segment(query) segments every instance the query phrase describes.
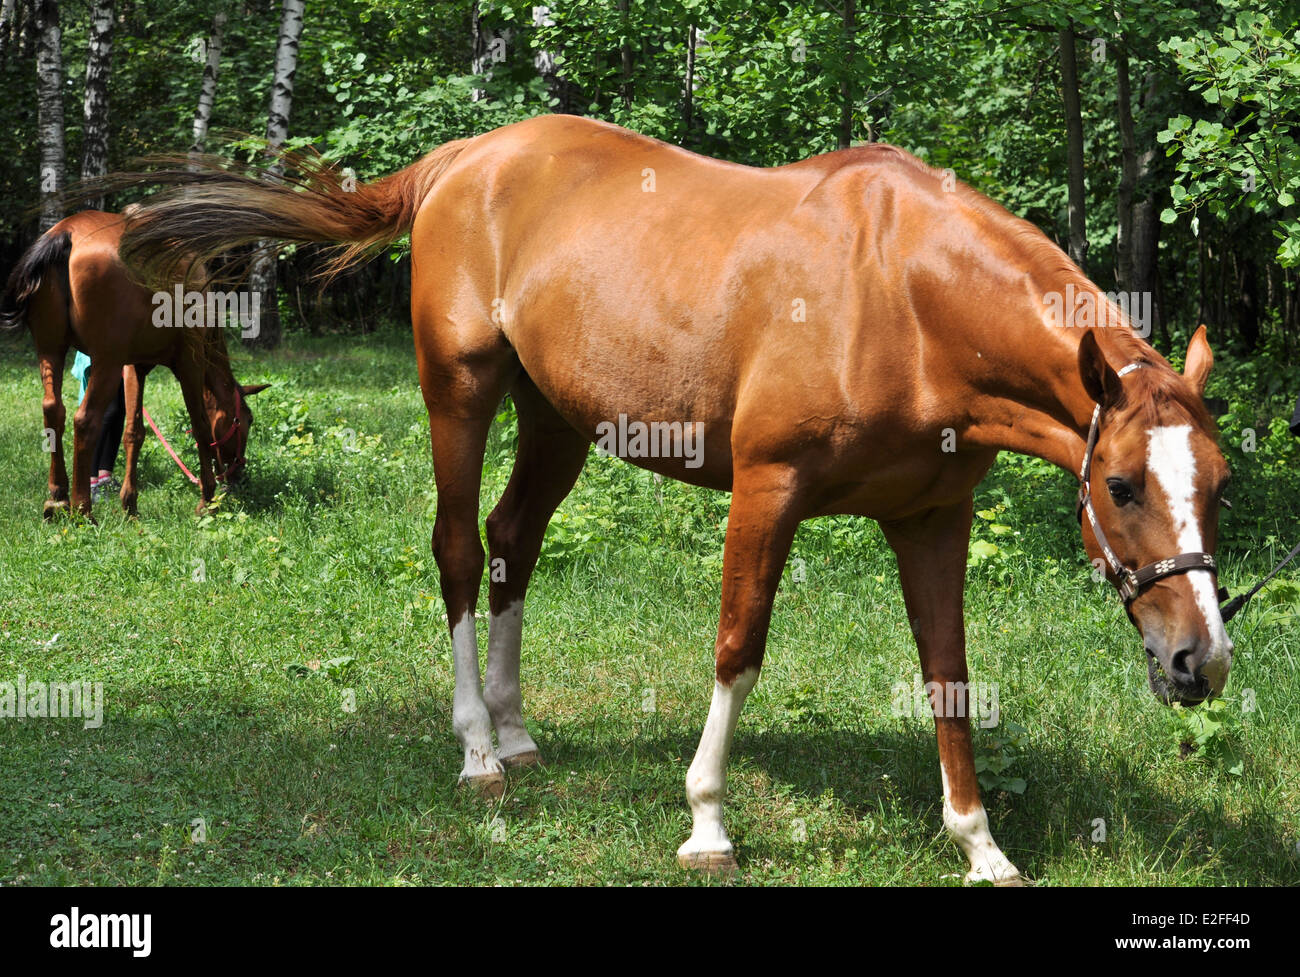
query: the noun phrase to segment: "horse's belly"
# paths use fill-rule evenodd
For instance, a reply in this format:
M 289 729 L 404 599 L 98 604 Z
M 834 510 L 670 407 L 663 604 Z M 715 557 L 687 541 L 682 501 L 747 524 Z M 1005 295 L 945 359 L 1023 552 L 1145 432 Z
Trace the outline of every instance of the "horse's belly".
M 727 375 L 702 376 L 698 362 L 688 369 L 687 362 L 630 345 L 611 356 L 589 355 L 602 341 L 589 335 L 585 342 L 563 343 L 517 338 L 516 352 L 531 381 L 557 412 L 601 451 L 643 468 L 687 483 L 718 489 L 730 489 L 732 481 L 731 435 L 733 418 L 734 389 Z M 565 355 L 560 349 L 577 350 L 577 355 Z

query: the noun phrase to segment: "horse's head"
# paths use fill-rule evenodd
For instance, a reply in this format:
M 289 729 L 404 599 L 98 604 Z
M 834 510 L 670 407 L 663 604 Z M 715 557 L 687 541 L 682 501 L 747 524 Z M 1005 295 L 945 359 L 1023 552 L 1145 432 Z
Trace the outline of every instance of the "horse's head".
M 246 467 L 245 453 L 253 416 L 246 398 L 265 389 L 270 384 L 248 385 L 241 386 L 231 377 L 213 377 L 204 393 L 205 407 L 213 436 L 212 449 L 216 457 L 217 479 L 233 485 L 239 482 Z
M 1231 667 L 1233 646 L 1224 628 L 1217 597 L 1217 567 L 1214 561 L 1221 494 L 1230 474 L 1217 443 L 1216 430 L 1201 397 L 1214 359 L 1202 326 L 1191 340 L 1182 377 L 1158 361 L 1112 368 L 1091 331 L 1084 335 L 1078 356 L 1084 386 L 1099 406 L 1081 473 L 1080 511 L 1085 550 L 1119 590 L 1131 619 L 1144 639 L 1151 690 L 1166 703 L 1194 704 L 1222 692 Z

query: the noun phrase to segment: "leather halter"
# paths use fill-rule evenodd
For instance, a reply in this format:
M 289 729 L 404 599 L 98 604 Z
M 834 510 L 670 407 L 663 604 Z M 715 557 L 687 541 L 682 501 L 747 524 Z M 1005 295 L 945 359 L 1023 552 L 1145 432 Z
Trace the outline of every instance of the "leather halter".
M 233 423 L 222 437 L 210 443 L 211 448 L 219 447 L 232 437 L 241 427 L 240 406 L 247 406 L 241 386 L 235 381 L 234 386 L 236 405 Z M 231 460 L 220 473 L 215 473 L 216 481 L 225 481 L 227 474 L 237 465 L 245 461 L 243 454 L 238 458 Z
M 1213 554 L 1202 552 L 1191 552 L 1156 561 L 1137 570 L 1131 570 L 1121 562 L 1110 545 L 1095 514 L 1091 499 L 1090 476 L 1092 458 L 1099 436 L 1099 425 L 1102 407 L 1098 403 L 1094 410 L 1080 473 L 1081 484 L 1075 514 L 1081 519 L 1086 514 L 1097 542 L 1111 571 L 1116 578 L 1115 584 L 1126 607 L 1135 599 L 1143 587 L 1157 580 L 1194 569 L 1206 569 L 1217 575 L 1217 564 Z M 1132 363 L 1117 372 L 1120 378 L 1141 367 L 1141 363 Z

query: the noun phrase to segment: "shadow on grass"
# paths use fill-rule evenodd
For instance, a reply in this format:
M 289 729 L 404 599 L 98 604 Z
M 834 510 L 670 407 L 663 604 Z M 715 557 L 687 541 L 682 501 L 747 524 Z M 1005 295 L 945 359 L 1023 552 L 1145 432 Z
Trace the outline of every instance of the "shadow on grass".
M 1031 745 L 1018 753 L 1017 770 L 1031 785 L 1027 795 L 982 791 L 996 840 L 1026 875 L 1049 874 L 1054 863 L 1078 859 L 1079 842 L 1089 843 L 1093 817 L 1105 818 L 1112 843 L 1123 840 L 1140 851 L 1142 865 L 1167 867 L 1180 860 L 1184 845 L 1190 841 L 1193 852 L 1211 845 L 1215 862 L 1207 871 L 1220 884 L 1289 884 L 1280 870 L 1266 877 L 1261 867 L 1282 862 L 1293 843 L 1285 826 L 1270 814 L 1253 809 L 1240 817 L 1229 816 L 1219 804 L 1207 808 L 1170 794 L 1155 783 L 1147 768 L 1120 750 L 1099 762 L 1088 762 L 1067 747 Z M 861 731 L 796 728 L 745 732 L 742 721 L 732 752 L 732 764 L 742 760 L 812 802 L 828 791 L 856 818 L 879 822 L 882 808 L 914 812 L 921 822 L 901 825 L 906 843 L 921 847 L 942 830 L 942 797 L 934 733 L 922 730 Z M 544 755 L 558 766 L 573 770 L 608 760 L 608 752 L 590 748 L 567 723 L 558 739 L 538 739 Z M 683 775 L 695 752 L 697 730 L 638 738 L 637 753 L 680 758 L 674 772 Z M 802 853 L 786 831 L 753 833 L 744 837 L 741 860 L 796 860 Z M 683 786 L 677 803 L 686 808 Z M 885 832 L 895 837 L 894 826 L 884 824 Z M 1188 778 L 1201 775 L 1189 765 Z M 961 860 L 954 848 L 954 866 Z
M 481 843 L 474 834 L 486 811 L 454 790 L 461 757 L 451 734 L 450 704 L 423 693 L 372 702 L 353 715 L 338 712 L 334 685 L 285 685 L 283 695 L 250 702 L 237 677 L 227 676 L 220 689 L 165 685 L 117 690 L 129 714 L 112 716 L 73 769 L 76 775 L 54 787 L 45 779 L 83 734 L 60 736 L 32 726 L 11 748 L 29 777 L 18 777 L 11 796 L 40 802 L 6 805 L 8 842 L 58 850 L 68 832 L 92 823 L 114 839 L 106 854 L 135 855 L 130 838 L 146 809 L 151 820 L 186 824 L 197 813 L 236 824 L 228 843 L 264 866 L 311 873 L 322 865 L 365 864 L 375 843 L 406 852 L 396 862 L 436 872 L 448 843 L 469 852 Z M 986 795 L 995 838 L 1028 877 L 1050 877 L 1058 864 L 1076 865 L 1093 817 L 1104 816 L 1125 852 L 1149 876 L 1178 863 L 1213 858 L 1204 873 L 1222 884 L 1285 883 L 1282 853 L 1290 849 L 1285 829 L 1273 816 L 1254 808 L 1239 818 L 1174 797 L 1155 783 L 1148 769 L 1121 751 L 1091 762 L 1067 747 L 1031 745 L 1021 753 L 1017 769 L 1032 785 L 1026 796 Z M 800 727 L 746 731 L 741 725 L 732 759 L 814 805 L 829 790 L 854 820 L 829 846 L 871 848 L 885 838 L 892 852 L 927 852 L 942 832 L 937 754 L 933 734 L 923 729 L 862 730 Z M 682 779 L 695 749 L 699 730 L 652 719 L 639 729 L 598 720 L 541 719 L 532 725 L 548 767 L 512 776 L 512 820 L 554 819 L 557 787 L 571 807 L 589 810 L 594 821 L 616 809 L 646 825 L 687 821 Z M 807 853 L 784 830 L 762 823 L 736 835 L 742 864 L 795 863 Z M 440 826 L 442 842 L 421 851 L 416 821 Z M 462 882 L 482 881 L 485 862 L 448 867 Z M 649 880 L 672 851 L 639 853 Z M 493 868 L 522 871 L 503 850 L 487 858 Z M 879 829 L 859 843 L 851 834 L 865 821 Z M 115 824 L 107 812 L 120 803 L 133 819 Z M 953 872 L 963 868 L 955 848 L 949 854 Z

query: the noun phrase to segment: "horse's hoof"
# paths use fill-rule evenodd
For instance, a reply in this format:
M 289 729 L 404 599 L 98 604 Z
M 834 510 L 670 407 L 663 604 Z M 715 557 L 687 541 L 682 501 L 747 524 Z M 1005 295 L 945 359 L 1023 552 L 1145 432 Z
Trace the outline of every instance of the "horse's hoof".
M 702 852 L 678 853 L 678 859 L 679 865 L 686 870 L 702 872 L 712 876 L 726 878 L 734 876 L 738 870 L 738 864 L 733 852 Z
M 978 874 L 973 871 L 966 874 L 963 881 L 968 885 L 979 883 L 987 884 L 992 883 L 993 887 L 1026 887 L 1025 879 L 1017 872 L 1001 877 L 991 878 L 986 874 Z
M 535 749 L 524 751 L 513 755 L 498 757 L 506 769 L 517 769 L 542 766 L 543 762 L 539 751 Z
M 58 515 L 65 514 L 69 511 L 69 504 L 68 500 L 57 500 L 52 499 L 45 501 L 43 507 L 43 518 L 50 521 Z
M 505 777 L 503 772 L 493 772 L 484 774 L 469 776 L 461 776 L 459 786 L 468 790 L 477 795 L 481 799 L 487 801 L 499 800 L 503 797 L 505 788 Z

